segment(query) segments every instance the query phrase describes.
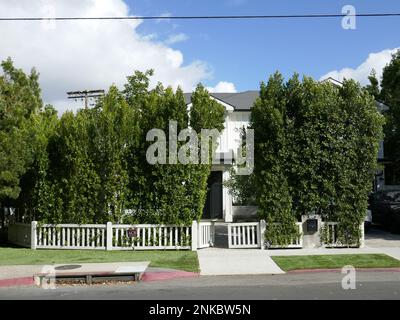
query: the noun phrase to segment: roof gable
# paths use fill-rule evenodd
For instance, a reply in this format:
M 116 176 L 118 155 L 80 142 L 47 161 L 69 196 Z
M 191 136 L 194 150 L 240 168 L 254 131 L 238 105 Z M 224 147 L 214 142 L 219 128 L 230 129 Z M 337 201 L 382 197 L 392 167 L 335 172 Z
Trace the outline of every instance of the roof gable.
M 225 104 L 231 106 L 235 110 L 245 110 L 249 111 L 254 104 L 254 103 L 259 96 L 259 91 L 253 90 L 252 91 L 248 91 L 237 93 L 210 93 L 210 96 L 219 101 Z M 192 93 L 185 93 L 184 96 L 186 105 L 188 105 L 191 103 L 191 99 Z
M 250 111 L 259 95 L 260 92 L 257 90 L 251 90 L 237 93 L 210 93 L 211 97 L 219 101 L 228 109 L 233 108 L 234 111 Z M 328 82 L 334 85 L 339 86 L 343 86 L 342 82 L 339 81 L 330 77 L 321 81 L 322 82 Z M 389 107 L 380 101 L 376 101 L 377 108 L 381 112 L 388 111 Z M 191 99 L 192 93 L 184 93 L 184 97 L 186 105 L 188 105 L 191 103 Z

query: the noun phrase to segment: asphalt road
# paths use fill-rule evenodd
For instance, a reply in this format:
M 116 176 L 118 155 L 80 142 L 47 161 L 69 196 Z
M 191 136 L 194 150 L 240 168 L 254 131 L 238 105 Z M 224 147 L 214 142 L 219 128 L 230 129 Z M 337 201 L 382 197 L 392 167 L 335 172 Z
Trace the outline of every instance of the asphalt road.
M 170 300 L 222 300 L 248 299 L 255 300 L 305 299 L 309 300 L 322 299 L 338 299 L 342 300 L 355 299 L 400 299 L 400 272 L 363 272 L 356 273 L 356 289 L 343 290 L 342 285 L 343 275 L 337 272 L 305 273 L 295 274 L 252 276 L 204 276 L 197 278 L 152 282 L 142 282 L 132 285 L 104 285 L 67 287 L 63 286 L 53 290 L 47 290 L 35 287 L 0 288 L 0 299 L 37 299 L 44 300 L 51 299 L 62 300 L 77 299 L 81 300 L 90 299 L 100 300 L 107 299 L 161 300 L 165 299 Z

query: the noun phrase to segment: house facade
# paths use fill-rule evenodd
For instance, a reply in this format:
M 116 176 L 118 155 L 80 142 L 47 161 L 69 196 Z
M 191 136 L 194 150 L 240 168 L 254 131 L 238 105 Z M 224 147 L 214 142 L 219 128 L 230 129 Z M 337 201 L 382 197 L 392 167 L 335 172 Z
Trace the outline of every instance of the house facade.
M 211 174 L 208 181 L 208 189 L 207 198 L 203 213 L 203 219 L 220 220 L 227 222 L 232 222 L 238 208 L 233 207 L 233 199 L 224 183 L 229 179 L 229 170 L 231 166 L 231 161 L 225 161 L 231 159 L 233 154 L 235 153 L 241 142 L 241 130 L 248 127 L 250 119 L 250 110 L 259 95 L 259 91 L 246 91 L 238 93 L 211 93 L 210 96 L 225 108 L 225 114 L 224 129 L 219 138 L 217 152 L 221 160 L 219 164 L 213 164 Z M 189 110 L 191 106 L 191 93 L 185 94 L 185 101 Z M 249 210 L 254 210 L 250 207 Z
M 217 151 L 221 163 L 212 165 L 212 171 L 208 181 L 208 190 L 207 197 L 203 213 L 203 220 L 215 220 L 227 222 L 233 222 L 239 219 L 243 219 L 255 217 L 258 208 L 251 206 L 235 206 L 228 189 L 224 184 L 229 178 L 229 170 L 232 165 L 232 161 L 225 161 L 232 158 L 241 143 L 241 134 L 242 128 L 247 128 L 250 121 L 251 108 L 259 95 L 259 91 L 247 91 L 236 93 L 210 93 L 211 98 L 221 104 L 225 109 L 225 116 L 224 129 L 219 138 Z M 374 185 L 374 189 L 383 189 L 385 186 L 383 169 L 376 174 Z M 378 161 L 384 164 L 384 156 L 383 141 L 381 141 L 378 156 Z M 189 110 L 191 106 L 191 93 L 185 93 L 185 100 L 186 104 Z M 388 107 L 377 101 L 377 107 L 380 112 L 386 111 Z M 326 79 L 336 85 L 341 84 L 334 79 Z

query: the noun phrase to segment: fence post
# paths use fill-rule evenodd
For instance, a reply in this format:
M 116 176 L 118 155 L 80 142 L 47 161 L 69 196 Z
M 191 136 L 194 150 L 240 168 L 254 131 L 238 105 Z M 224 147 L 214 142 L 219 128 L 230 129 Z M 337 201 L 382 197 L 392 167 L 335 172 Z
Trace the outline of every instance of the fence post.
M 231 225 L 232 224 L 228 223 L 228 248 L 231 248 L 232 246 L 232 232 Z
M 31 242 L 30 240 L 31 249 L 36 250 L 37 240 L 37 221 L 32 221 L 31 224 Z
M 111 222 L 107 222 L 106 227 L 106 249 L 107 251 L 111 251 L 112 249 L 112 241 L 113 235 L 112 228 L 112 224 Z
M 197 251 L 198 245 L 198 225 L 197 221 L 192 221 L 191 230 L 191 250 L 193 251 Z
M 266 221 L 264 220 L 260 220 L 259 225 L 259 230 L 258 239 L 261 250 L 264 250 L 264 236 L 266 229 Z

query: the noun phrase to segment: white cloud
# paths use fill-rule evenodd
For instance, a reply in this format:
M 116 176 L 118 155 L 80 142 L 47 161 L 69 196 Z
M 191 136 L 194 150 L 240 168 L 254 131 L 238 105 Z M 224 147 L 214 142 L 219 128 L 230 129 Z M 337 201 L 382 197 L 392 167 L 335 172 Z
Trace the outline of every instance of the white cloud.
M 143 36 L 138 33 L 137 28 L 143 21 L 130 20 L 104 21 L 57 21 L 55 25 L 38 21 L 12 22 L 1 22 L 0 27 L 0 61 L 10 56 L 14 61 L 16 66 L 28 71 L 34 66 L 40 73 L 40 80 L 43 91 L 44 100 L 55 105 L 60 112 L 67 108 L 76 109 L 76 105 L 66 100 L 66 91 L 98 89 L 107 89 L 113 83 L 121 87 L 127 76 L 138 70 L 155 69 L 152 86 L 159 81 L 175 88 L 179 85 L 186 91 L 192 90 L 197 83 L 211 78 L 210 67 L 204 62 L 198 60 L 185 65 L 182 52 L 173 49 L 162 43 L 154 41 L 155 35 Z M 40 0 L 36 1 L 22 0 L 18 1 L 0 1 L 0 11 L 2 17 L 13 16 L 22 17 L 31 16 L 36 17 L 53 15 L 58 16 L 125 16 L 131 14 L 128 7 L 123 0 Z
M 373 68 L 376 71 L 378 79 L 380 79 L 382 75 L 384 67 L 390 62 L 392 54 L 396 52 L 398 48 L 394 49 L 387 49 L 380 52 L 374 53 L 370 53 L 366 60 L 357 67 L 353 69 L 348 67 L 340 70 L 335 70 L 328 73 L 321 77 L 320 80 L 330 77 L 335 79 L 341 82 L 344 78 L 349 79 L 353 79 L 359 82 L 363 85 L 369 84 L 368 78 Z
M 237 92 L 237 91 L 234 84 L 230 82 L 222 81 L 221 81 L 214 87 L 207 87 L 207 89 L 209 92 L 213 92 L 215 93 L 220 92 L 229 93 L 233 93 Z
M 142 36 L 142 39 L 146 41 L 153 41 L 157 39 L 158 38 L 158 34 L 156 33 L 152 33 Z
M 171 45 L 176 43 L 185 41 L 189 39 L 189 38 L 190 37 L 183 33 L 178 33 L 180 34 L 173 34 L 169 36 L 165 42 L 167 45 Z

